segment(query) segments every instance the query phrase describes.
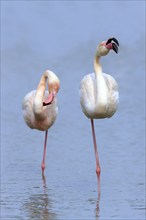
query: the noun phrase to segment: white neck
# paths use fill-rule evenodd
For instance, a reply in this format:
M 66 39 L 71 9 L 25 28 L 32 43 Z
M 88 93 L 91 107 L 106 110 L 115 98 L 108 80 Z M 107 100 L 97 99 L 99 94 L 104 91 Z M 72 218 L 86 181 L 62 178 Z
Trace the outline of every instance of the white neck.
M 95 86 L 94 84 L 95 90 L 95 102 L 102 107 L 102 106 L 106 101 L 107 103 L 107 90 L 105 80 L 103 75 L 102 68 L 99 62 L 100 58 L 100 57 L 97 52 L 95 56 L 94 61 L 95 77 Z
M 100 58 L 100 57 L 97 52 L 96 52 L 94 60 L 94 69 L 96 74 L 102 74 L 102 68 L 99 62 Z

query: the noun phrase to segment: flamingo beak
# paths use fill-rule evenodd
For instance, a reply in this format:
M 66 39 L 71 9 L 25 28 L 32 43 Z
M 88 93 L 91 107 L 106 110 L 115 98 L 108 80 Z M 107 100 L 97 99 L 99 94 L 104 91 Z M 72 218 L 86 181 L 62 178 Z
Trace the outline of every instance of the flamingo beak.
M 50 93 L 48 97 L 47 97 L 43 103 L 43 106 L 49 105 L 53 102 L 54 98 L 54 94 L 52 93 Z
M 106 45 L 111 44 L 112 44 L 112 48 L 110 49 L 112 49 L 117 53 L 118 53 L 118 49 L 119 43 L 117 39 L 115 38 L 109 38 L 106 43 Z M 111 42 L 114 41 L 114 43 Z

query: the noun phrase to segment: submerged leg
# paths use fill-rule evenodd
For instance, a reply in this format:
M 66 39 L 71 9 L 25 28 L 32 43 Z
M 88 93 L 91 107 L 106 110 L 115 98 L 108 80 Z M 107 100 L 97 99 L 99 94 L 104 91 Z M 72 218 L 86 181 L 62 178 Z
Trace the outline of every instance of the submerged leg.
M 42 173 L 44 173 L 45 167 L 45 162 L 46 154 L 46 150 L 47 140 L 48 130 L 46 130 L 45 135 L 44 149 L 42 163 L 41 167 L 42 169 Z
M 100 175 L 101 171 L 100 166 L 98 153 L 96 139 L 94 126 L 94 122 L 92 118 L 91 120 L 91 124 L 92 130 L 93 139 L 94 147 L 96 162 L 96 171 L 98 183 L 98 194 L 100 194 Z

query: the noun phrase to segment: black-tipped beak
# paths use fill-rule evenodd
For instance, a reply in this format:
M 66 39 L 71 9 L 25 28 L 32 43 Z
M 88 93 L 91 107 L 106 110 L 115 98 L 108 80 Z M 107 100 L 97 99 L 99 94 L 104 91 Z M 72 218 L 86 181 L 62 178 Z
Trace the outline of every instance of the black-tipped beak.
M 112 44 L 113 49 L 112 47 L 112 49 L 117 53 L 118 53 L 118 49 L 119 43 L 117 39 L 115 38 L 109 38 L 106 43 L 106 45 L 107 45 L 113 41 L 115 42 L 113 43 Z
M 113 40 L 119 47 L 119 43 L 117 39 L 115 38 L 109 38 L 106 43 L 106 45 L 112 42 Z
M 117 39 L 116 38 L 112 38 L 112 39 L 119 47 L 119 43 Z
M 118 53 L 118 46 L 114 43 L 112 43 L 113 50 L 117 53 Z

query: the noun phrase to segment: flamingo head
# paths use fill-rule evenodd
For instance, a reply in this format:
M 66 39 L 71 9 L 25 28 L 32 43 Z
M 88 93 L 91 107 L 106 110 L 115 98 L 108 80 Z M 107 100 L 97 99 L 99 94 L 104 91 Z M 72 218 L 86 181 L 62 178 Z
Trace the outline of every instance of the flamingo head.
M 45 75 L 46 73 L 46 77 L 48 77 L 48 87 L 49 93 L 48 97 L 46 97 L 43 103 L 43 106 L 50 105 L 52 103 L 60 88 L 60 81 L 58 77 L 51 71 L 50 70 L 46 70 Z
M 49 70 L 47 70 L 45 71 L 46 77 L 47 79 L 48 77 L 48 87 L 49 93 L 52 93 L 57 94 L 60 88 L 60 81 L 56 74 Z
M 57 94 L 60 88 L 60 82 L 57 76 L 55 76 L 54 79 L 50 80 L 49 85 L 49 93 L 54 93 L 54 95 Z
M 102 41 L 98 46 L 97 49 L 97 56 L 104 56 L 108 54 L 111 49 L 115 51 L 117 53 L 118 53 L 118 49 L 119 43 L 117 39 L 115 38 L 110 38 L 106 41 Z

